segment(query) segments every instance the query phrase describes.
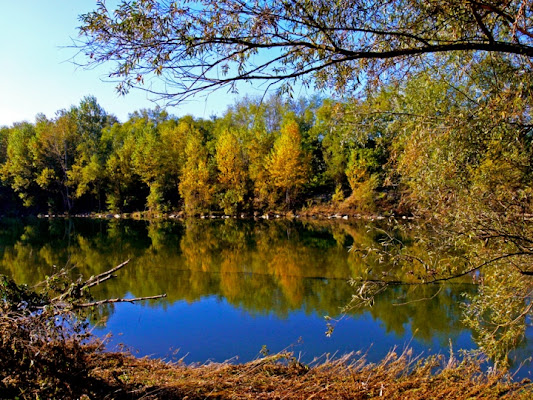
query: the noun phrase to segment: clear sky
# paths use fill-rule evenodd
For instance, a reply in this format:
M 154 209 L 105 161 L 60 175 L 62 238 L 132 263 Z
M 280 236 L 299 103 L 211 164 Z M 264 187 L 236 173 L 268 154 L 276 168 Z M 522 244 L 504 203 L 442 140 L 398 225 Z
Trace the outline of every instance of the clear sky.
M 0 0 L 0 126 L 10 125 L 14 122 L 25 121 L 33 122 L 37 113 L 43 113 L 49 118 L 53 118 L 57 110 L 63 109 L 78 104 L 85 95 L 94 95 L 100 104 L 107 112 L 115 115 L 123 122 L 128 114 L 141 108 L 152 108 L 156 105 L 149 100 L 147 94 L 141 91 L 131 91 L 125 98 L 117 94 L 113 83 L 103 81 L 107 76 L 105 66 L 92 70 L 87 70 L 77 67 L 69 61 L 76 53 L 75 49 L 65 47 L 72 45 L 72 39 L 77 38 L 78 16 L 94 9 L 96 5 L 96 0 Z M 197 117 L 207 118 L 214 114 L 220 115 L 234 100 L 235 96 L 221 91 L 206 98 L 201 98 L 178 107 L 167 109 L 170 113 L 179 116 L 191 114 Z

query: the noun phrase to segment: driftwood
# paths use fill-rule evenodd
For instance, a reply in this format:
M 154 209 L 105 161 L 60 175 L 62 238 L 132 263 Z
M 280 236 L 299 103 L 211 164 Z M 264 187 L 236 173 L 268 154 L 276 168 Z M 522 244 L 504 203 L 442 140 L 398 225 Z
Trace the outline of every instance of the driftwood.
M 132 298 L 116 298 L 93 301 L 79 302 L 85 299 L 86 300 L 85 294 L 87 290 L 108 280 L 117 277 L 114 273 L 121 269 L 128 264 L 130 260 L 126 260 L 126 261 L 100 274 L 91 277 L 85 281 L 79 280 L 76 282 L 71 284 L 67 290 L 61 294 L 51 299 L 48 304 L 42 306 L 53 306 L 62 309 L 75 309 L 91 307 L 114 303 L 122 303 L 120 302 L 134 303 L 138 301 L 152 300 L 166 297 L 168 295 L 164 294 L 151 296 Z
M 151 296 L 132 298 L 133 299 L 123 298 L 106 299 L 87 303 L 78 304 L 74 304 L 74 308 L 80 308 L 98 306 L 105 304 L 125 302 L 132 303 L 139 301 L 149 300 L 162 298 L 166 297 L 166 294 L 159 295 Z

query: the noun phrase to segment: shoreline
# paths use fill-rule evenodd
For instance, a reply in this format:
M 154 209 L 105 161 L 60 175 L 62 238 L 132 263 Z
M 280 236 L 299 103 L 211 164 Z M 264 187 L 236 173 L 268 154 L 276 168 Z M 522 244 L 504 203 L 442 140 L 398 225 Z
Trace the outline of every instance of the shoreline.
M 529 400 L 533 393 L 533 385 L 528 378 L 516 383 L 503 371 L 484 372 L 484 361 L 473 356 L 461 361 L 452 355 L 448 357 L 440 356 L 417 357 L 408 349 L 399 354 L 392 351 L 378 363 L 368 363 L 362 355 L 350 354 L 334 359 L 324 358 L 311 365 L 302 364 L 290 353 L 282 353 L 241 364 L 221 363 L 210 363 L 199 365 L 186 365 L 182 362 L 172 363 L 157 359 L 137 358 L 129 353 L 103 352 L 98 344 L 79 345 L 69 357 L 72 364 L 78 366 L 67 373 L 60 374 L 53 370 L 38 377 L 46 382 L 11 382 L 13 386 L 4 386 L 5 393 L 23 399 L 37 398 L 88 399 L 104 398 L 117 399 L 185 399 L 189 400 L 212 399 L 269 399 L 371 399 L 375 398 L 424 400 L 430 398 L 463 399 L 500 399 Z M 65 347 L 65 351 L 72 350 L 73 342 L 55 344 Z M 17 395 L 19 383 L 26 383 L 25 389 Z M 6 385 L 5 379 L 0 386 Z
M 115 219 L 138 220 L 177 220 L 200 219 L 206 220 L 227 219 L 250 220 L 272 220 L 279 219 L 292 220 L 296 219 L 307 220 L 363 220 L 370 221 L 391 219 L 402 220 L 415 220 L 416 217 L 409 215 L 393 215 L 350 213 L 328 213 L 320 212 L 312 213 L 304 212 L 300 213 L 284 212 L 269 212 L 255 215 L 251 214 L 230 215 L 222 214 L 205 214 L 193 216 L 189 216 L 182 213 L 163 213 L 141 212 L 135 212 L 133 213 L 91 213 L 69 214 L 39 214 L 34 217 L 42 219 L 65 218 L 63 219 L 74 218 L 101 219 L 111 220 Z

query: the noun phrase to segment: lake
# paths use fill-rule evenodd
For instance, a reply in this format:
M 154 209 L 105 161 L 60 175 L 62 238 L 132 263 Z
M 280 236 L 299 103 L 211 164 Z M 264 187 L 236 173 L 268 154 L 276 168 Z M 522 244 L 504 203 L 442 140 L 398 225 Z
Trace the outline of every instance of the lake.
M 186 363 L 233 360 L 243 362 L 258 358 L 264 345 L 272 354 L 288 348 L 305 363 L 317 358 L 361 351 L 372 361 L 377 361 L 395 346 L 398 352 L 410 346 L 416 354 L 449 354 L 450 346 L 455 350 L 477 348 L 472 332 L 461 323 L 464 295 L 478 290 L 470 277 L 441 286 L 395 286 L 378 294 L 373 305 L 342 311 L 352 300 L 354 289 L 348 282 L 350 278 L 357 278 L 370 268 L 383 268 L 349 250 L 355 244 L 370 246 L 378 239 L 374 223 L 308 222 L 280 220 L 268 221 L 216 220 L 160 221 L 65 219 L 0 220 L 0 273 L 9 275 L 19 283 L 35 284 L 60 268 L 68 267 L 74 276 L 81 274 L 87 277 L 103 272 L 130 258 L 130 262 L 116 277 L 93 292 L 96 298 L 137 297 L 167 293 L 167 298 L 149 302 L 108 305 L 90 317 L 95 335 L 102 336 L 113 333 L 106 346 L 112 350 L 123 344 L 137 354 L 174 360 L 183 358 Z M 514 368 L 532 354 L 533 330 L 528 326 L 525 340 L 510 354 Z M 531 362 L 520 368 L 519 377 L 531 376 Z M 329 337 L 326 316 L 335 327 Z

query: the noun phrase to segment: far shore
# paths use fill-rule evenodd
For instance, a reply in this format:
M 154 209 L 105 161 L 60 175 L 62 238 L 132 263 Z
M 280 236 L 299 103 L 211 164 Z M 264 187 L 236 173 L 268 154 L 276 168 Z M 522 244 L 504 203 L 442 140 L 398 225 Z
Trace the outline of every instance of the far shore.
M 182 212 L 171 213 L 149 212 L 135 212 L 131 213 L 87 213 L 65 214 L 38 214 L 37 218 L 76 218 L 105 219 L 109 220 L 118 219 L 153 220 L 183 220 L 192 218 L 201 219 L 226 219 L 257 220 L 295 219 L 346 220 L 365 220 L 370 221 L 390 219 L 405 220 L 413 220 L 416 218 L 411 215 L 398 215 L 364 214 L 352 212 L 348 213 L 308 212 L 271 212 L 248 214 L 250 213 L 242 213 L 235 215 L 228 215 L 220 213 L 208 213 L 191 216 L 187 215 Z

